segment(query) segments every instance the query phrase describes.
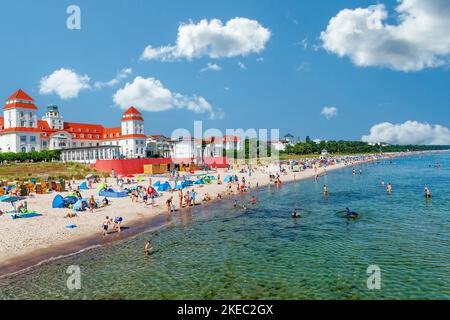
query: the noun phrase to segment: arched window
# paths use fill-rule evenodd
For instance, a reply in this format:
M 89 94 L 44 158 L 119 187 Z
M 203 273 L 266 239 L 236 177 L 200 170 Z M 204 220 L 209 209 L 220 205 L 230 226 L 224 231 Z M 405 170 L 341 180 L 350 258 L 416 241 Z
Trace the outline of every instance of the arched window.
M 26 152 L 26 147 L 21 147 L 21 152 L 24 153 Z

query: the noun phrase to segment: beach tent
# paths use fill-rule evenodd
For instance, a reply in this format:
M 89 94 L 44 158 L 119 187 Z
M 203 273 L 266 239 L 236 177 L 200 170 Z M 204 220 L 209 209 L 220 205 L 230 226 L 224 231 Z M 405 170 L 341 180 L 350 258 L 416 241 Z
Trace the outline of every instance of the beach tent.
M 80 184 L 80 189 L 83 190 L 88 190 L 87 182 L 85 181 Z
M 160 183 L 162 182 L 158 181 L 152 185 L 155 187 L 158 187 L 162 184 Z
M 145 181 L 145 177 L 143 176 L 138 176 L 137 179 L 138 183 L 139 182 Z
M 225 177 L 224 182 L 227 183 L 232 182 L 232 177 L 228 175 L 228 176 Z
M 109 190 L 104 189 L 103 190 L 99 192 L 99 196 L 103 197 L 116 198 L 123 198 L 128 196 L 128 192 L 126 191 L 116 191 L 112 189 L 107 189 Z
M 106 188 L 108 186 L 104 183 L 102 183 L 97 187 L 97 191 L 100 191 Z
M 175 185 L 175 189 L 179 189 L 180 190 L 185 188 L 189 186 L 190 185 L 186 182 L 188 181 L 181 181 L 183 182 L 178 182 L 176 186 Z
M 89 200 L 87 199 L 82 199 L 78 200 L 74 205 L 73 208 L 74 211 L 83 211 L 83 202 L 85 202 L 87 206 Z
M 78 200 L 79 199 L 75 196 L 68 196 L 63 199 L 64 203 L 65 208 L 66 207 L 70 207 L 68 206 L 75 204 Z
M 60 195 L 56 195 L 53 200 L 52 204 L 52 208 L 64 208 L 64 200 L 62 196 Z
M 191 186 L 195 183 L 191 180 L 187 180 L 183 182 L 185 186 L 186 187 Z
M 170 190 L 172 189 L 169 183 L 170 182 L 165 182 L 164 184 L 160 184 L 160 185 L 157 190 L 158 191 L 165 191 Z
M 193 183 L 197 185 L 204 184 L 205 184 L 205 183 L 204 179 L 199 179 Z

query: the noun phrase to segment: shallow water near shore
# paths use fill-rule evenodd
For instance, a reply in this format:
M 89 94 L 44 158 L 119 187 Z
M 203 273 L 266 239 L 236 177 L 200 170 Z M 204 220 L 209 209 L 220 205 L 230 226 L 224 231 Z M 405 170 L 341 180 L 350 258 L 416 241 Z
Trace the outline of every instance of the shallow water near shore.
M 160 230 L 144 233 L 128 239 L 45 264 L 21 274 L 0 280 L 0 299 L 415 299 L 450 299 L 450 195 L 450 153 L 441 153 L 400 158 L 362 165 L 363 174 L 352 175 L 351 168 L 331 172 L 317 182 L 307 180 L 284 185 L 279 189 L 272 187 L 255 192 L 259 203 L 247 211 L 233 208 L 233 201 L 224 201 L 190 211 L 183 211 L 167 217 L 168 225 Z M 81 290 L 67 289 L 67 267 L 77 265 L 81 270 Z M 381 290 L 367 289 L 368 265 L 378 265 L 381 271 Z M 359 219 L 346 219 L 335 213 L 347 207 L 360 213 Z M 145 257 L 143 250 L 146 239 L 151 240 L 153 251 L 151 257 Z M 290 213 L 294 207 L 302 208 L 303 218 L 292 220 Z M 389 196 L 380 184 L 381 180 L 393 183 L 393 193 Z M 424 186 L 430 187 L 432 197 L 430 201 L 424 200 Z M 326 200 L 321 193 L 323 184 L 328 184 L 329 195 Z M 441 168 L 433 166 L 439 160 Z

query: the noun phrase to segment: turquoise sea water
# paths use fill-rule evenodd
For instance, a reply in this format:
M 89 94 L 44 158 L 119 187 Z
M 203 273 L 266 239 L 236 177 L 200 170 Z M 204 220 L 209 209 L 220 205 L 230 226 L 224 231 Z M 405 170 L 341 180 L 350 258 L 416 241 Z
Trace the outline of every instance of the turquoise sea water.
M 450 299 L 450 153 L 408 157 L 361 166 L 364 175 L 352 175 L 351 168 L 330 173 L 316 182 L 308 180 L 285 185 L 281 188 L 263 189 L 256 193 L 259 202 L 254 208 L 246 211 L 232 208 L 232 200 L 193 211 L 173 214 L 167 227 L 73 256 L 52 262 L 20 275 L 0 280 L 0 298 L 9 299 L 341 299 Z M 82 290 L 67 290 L 67 268 L 71 265 L 81 266 Z M 381 271 L 381 290 L 369 290 L 366 285 L 368 265 L 378 265 Z M 349 221 L 335 212 L 348 207 L 362 214 L 359 219 Z M 146 239 L 150 239 L 154 252 L 150 257 L 144 257 L 143 250 Z M 295 206 L 303 209 L 303 218 L 296 220 L 291 218 L 290 213 Z M 393 193 L 388 196 L 380 180 L 393 183 Z M 425 185 L 431 189 L 432 199 L 427 203 L 423 192 Z M 328 184 L 329 197 L 325 200 L 321 192 L 324 183 Z M 438 160 L 442 168 L 433 166 Z

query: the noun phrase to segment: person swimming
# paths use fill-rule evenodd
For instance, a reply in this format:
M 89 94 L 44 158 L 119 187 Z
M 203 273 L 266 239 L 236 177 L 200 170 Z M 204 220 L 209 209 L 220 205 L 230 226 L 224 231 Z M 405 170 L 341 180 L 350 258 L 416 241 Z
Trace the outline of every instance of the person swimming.
M 425 187 L 425 196 L 427 199 L 431 198 L 431 193 L 428 187 Z
M 292 215 L 293 218 L 297 218 L 301 217 L 301 214 L 297 208 L 295 208 L 291 215 Z
M 359 214 L 353 211 L 352 211 L 348 208 L 346 208 L 346 216 L 349 217 L 355 217 L 359 216 Z

